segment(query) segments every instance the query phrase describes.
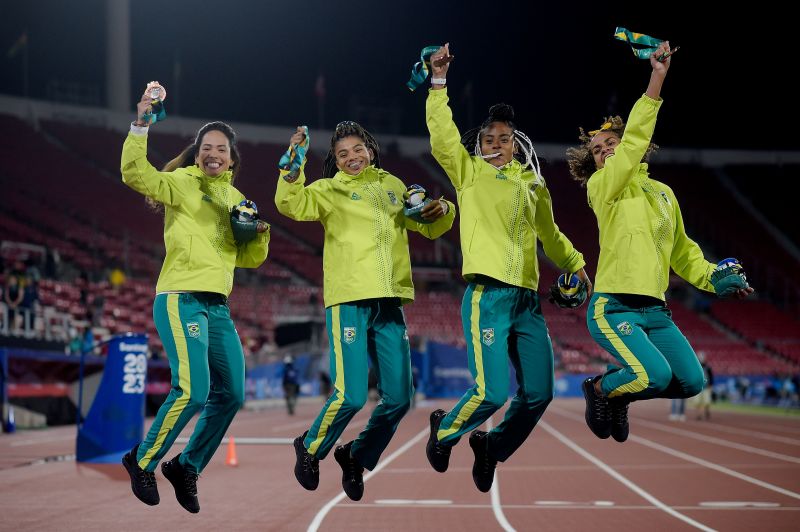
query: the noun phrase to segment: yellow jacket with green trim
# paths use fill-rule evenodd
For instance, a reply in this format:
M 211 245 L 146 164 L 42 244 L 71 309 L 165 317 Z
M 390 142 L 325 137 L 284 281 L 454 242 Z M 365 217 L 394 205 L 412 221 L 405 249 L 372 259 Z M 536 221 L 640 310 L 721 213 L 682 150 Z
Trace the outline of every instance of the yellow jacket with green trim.
M 538 289 L 539 273 L 537 254 L 537 240 L 541 241 L 546 255 L 562 270 L 576 272 L 585 265 L 584 259 L 554 222 L 551 196 L 542 178 L 515 160 L 499 169 L 477 156 L 471 156 L 461 143 L 459 131 L 453 121 L 446 89 L 430 90 L 427 100 L 426 115 L 433 155 L 445 171 L 455 188 L 461 215 L 460 223 L 464 278 L 470 282 L 478 274 L 487 276 L 511 285 L 533 289 Z
M 595 282 L 595 292 L 637 294 L 665 300 L 664 294 L 668 286 L 670 266 L 681 277 L 700 289 L 713 292 L 710 277 L 715 265 L 705 260 L 701 248 L 686 235 L 678 201 L 670 187 L 649 177 L 647 164 L 641 161 L 651 141 L 659 108 L 663 102 L 644 95 L 636 103 L 631 112 L 622 138 L 613 155 L 606 159 L 604 167 L 593 174 L 587 184 L 589 203 L 596 215 L 599 229 L 600 254 Z
M 320 221 L 325 229 L 323 257 L 324 285 L 323 289 L 324 303 L 326 307 L 344 303 L 374 298 L 399 297 L 404 304 L 414 300 L 407 230 L 413 230 L 430 239 L 438 238 L 452 227 L 456 212 L 455 206 L 448 201 L 449 213 L 430 224 L 422 224 L 403 216 L 405 186 L 401 180 L 381 169 L 370 166 L 353 176 L 340 171 L 330 179 L 319 179 L 305 187 L 305 175 L 303 170 L 293 184 L 282 178 L 289 172 L 281 170 L 274 201 L 279 212 L 296 221 Z
M 234 267 L 256 268 L 264 262 L 268 253 L 269 231 L 260 234 L 251 242 L 237 247 L 230 225 L 230 210 L 245 197 L 231 183 L 232 175 L 230 171 L 216 177 L 209 177 L 196 166 L 180 168 L 170 172 L 160 172 L 146 160 L 147 135 L 129 133 L 123 147 L 121 165 L 123 183 L 136 191 L 164 205 L 164 238 L 166 254 L 156 287 L 156 293 L 171 291 L 204 291 L 222 294 L 227 297 L 232 291 Z

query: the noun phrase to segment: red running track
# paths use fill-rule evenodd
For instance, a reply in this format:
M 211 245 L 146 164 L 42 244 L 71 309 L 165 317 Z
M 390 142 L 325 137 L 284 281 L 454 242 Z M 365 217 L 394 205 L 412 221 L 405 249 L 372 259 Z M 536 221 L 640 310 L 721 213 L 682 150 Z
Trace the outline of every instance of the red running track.
M 149 508 L 132 496 L 128 478 L 121 465 L 84 465 L 71 460 L 44 460 L 74 453 L 75 428 L 65 427 L 0 435 L 0 530 L 115 530 L 229 530 L 322 531 L 535 530 L 539 531 L 698 530 L 797 530 L 800 519 L 800 419 L 713 412 L 713 421 L 669 422 L 667 401 L 649 401 L 631 406 L 631 438 L 624 444 L 595 438 L 584 425 L 582 400 L 556 400 L 530 438 L 512 458 L 499 466 L 492 493 L 478 492 L 471 479 L 472 452 L 464 439 L 454 450 L 449 471 L 441 475 L 430 469 L 424 454 L 429 412 L 438 406 L 448 408 L 453 402 L 423 403 L 407 415 L 376 471 L 366 477 L 365 498 L 355 504 L 341 492 L 339 467 L 331 457 L 321 463 L 321 486 L 312 493 L 300 488 L 293 476 L 294 453 L 290 445 L 237 445 L 239 467 L 225 466 L 225 446 L 221 448 L 198 482 L 201 512 L 195 516 L 184 511 L 175 501 L 170 484 L 158 473 L 162 504 Z M 293 438 L 307 428 L 322 402 L 301 404 L 295 417 L 289 417 L 283 409 L 240 412 L 228 433 L 236 438 L 253 437 Z M 365 411 L 356 417 L 342 438 L 353 439 L 368 418 Z

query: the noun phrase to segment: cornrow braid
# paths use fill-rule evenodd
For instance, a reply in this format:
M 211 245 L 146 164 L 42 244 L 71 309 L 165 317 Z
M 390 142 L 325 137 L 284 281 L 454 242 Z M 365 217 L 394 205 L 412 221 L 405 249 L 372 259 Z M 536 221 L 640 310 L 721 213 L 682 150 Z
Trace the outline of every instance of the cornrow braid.
M 323 163 L 323 178 L 332 178 L 338 171 L 336 164 L 336 157 L 334 151 L 336 143 L 340 140 L 350 136 L 355 136 L 359 138 L 363 141 L 366 148 L 372 152 L 372 160 L 371 164 L 377 168 L 381 168 L 380 157 L 380 149 L 379 145 L 373 136 L 357 123 L 352 121 L 343 121 L 337 125 L 331 138 L 330 148 Z

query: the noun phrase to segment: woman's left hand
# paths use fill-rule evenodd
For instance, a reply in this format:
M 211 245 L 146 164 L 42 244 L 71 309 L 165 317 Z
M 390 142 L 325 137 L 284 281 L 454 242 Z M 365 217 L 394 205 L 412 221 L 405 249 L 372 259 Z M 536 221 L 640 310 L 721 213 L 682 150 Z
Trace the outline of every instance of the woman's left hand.
M 420 211 L 421 217 L 427 221 L 434 221 L 446 215 L 449 210 L 449 206 L 442 197 L 438 200 L 433 200 Z
M 582 282 L 586 284 L 587 292 L 587 298 L 591 297 L 593 293 L 593 285 L 587 274 L 583 268 L 575 273 Z

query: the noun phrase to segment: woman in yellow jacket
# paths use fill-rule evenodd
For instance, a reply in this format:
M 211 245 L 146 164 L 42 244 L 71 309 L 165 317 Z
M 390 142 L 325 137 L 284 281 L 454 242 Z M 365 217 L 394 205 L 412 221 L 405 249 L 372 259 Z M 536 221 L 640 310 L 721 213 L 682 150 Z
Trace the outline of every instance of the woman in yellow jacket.
M 648 163 L 643 162 L 655 148 L 651 141 L 661 100 L 661 88 L 671 62 L 669 42 L 662 42 L 650 59 L 652 71 L 646 93 L 635 103 L 626 125 L 619 116 L 608 119 L 599 130 L 581 134 L 582 147 L 567 150 L 567 158 L 572 176 L 587 187 L 589 203 L 596 216 L 599 229 L 600 254 L 593 296 L 587 314 L 588 327 L 595 341 L 614 356 L 622 365 L 583 383 L 587 424 L 597 437 L 626 441 L 629 431 L 627 413 L 629 401 L 660 397 L 683 398 L 694 396 L 703 389 L 703 371 L 691 346 L 671 319 L 664 294 L 668 286 L 670 267 L 680 276 L 699 289 L 716 292 L 712 275 L 718 267 L 704 258 L 702 250 L 686 234 L 678 202 L 670 187 L 649 177 Z M 743 297 L 753 291 L 743 283 L 734 294 Z
M 414 299 L 407 231 L 413 230 L 430 239 L 437 238 L 451 228 L 455 217 L 455 205 L 443 200 L 432 201 L 421 213 L 427 223 L 420 223 L 404 215 L 403 200 L 406 187 L 399 179 L 381 168 L 379 146 L 372 136 L 355 122 L 342 122 L 335 129 L 324 166 L 323 177 L 306 186 L 302 167 L 298 175 L 281 170 L 274 202 L 282 214 L 299 221 L 319 221 L 325 229 L 323 256 L 324 283 L 323 292 L 330 349 L 330 373 L 335 389 L 309 430 L 294 440 L 296 456 L 295 477 L 305 489 L 316 490 L 319 480 L 319 460 L 325 458 L 351 419 L 366 404 L 368 388 L 368 361 L 375 367 L 381 399 L 372 414 L 366 427 L 355 440 L 336 448 L 334 457 L 343 470 L 342 483 L 345 493 L 355 501 L 363 496 L 363 469 L 373 470 L 409 407 L 413 392 L 409 343 L 402 307 Z M 299 128 L 289 141 L 292 146 L 305 143 L 303 128 Z
M 232 184 L 242 164 L 234 132 L 227 124 L 215 121 L 200 128 L 193 143 L 160 172 L 147 161 L 148 124 L 141 117 L 148 115 L 152 100 L 146 92 L 137 106 L 138 115 L 124 143 L 121 164 L 123 183 L 163 206 L 166 255 L 157 283 L 153 312 L 154 321 L 171 368 L 171 390 L 143 441 L 124 456 L 122 461 L 130 476 L 133 493 L 149 506 L 160 503 L 154 471 L 183 428 L 197 412 L 202 411 L 188 443 L 182 452 L 162 465 L 162 473 L 173 485 L 179 503 L 191 513 L 199 512 L 196 481 L 218 447 L 228 427 L 244 401 L 244 355 L 239 337 L 231 318 L 227 300 L 232 288 L 234 267 L 256 268 L 265 261 L 268 252 L 269 226 L 259 221 L 257 236 L 248 242 L 236 243 L 231 226 L 231 209 L 245 198 Z
M 508 459 L 528 437 L 552 399 L 554 386 L 552 346 L 537 293 L 539 278 L 536 241 L 541 241 L 546 254 L 560 269 L 576 274 L 590 287 L 582 256 L 554 223 L 551 196 L 538 168 L 530 141 L 514 124 L 512 107 L 502 104 L 491 107 L 489 116 L 473 135 L 466 134 L 464 146 L 448 105 L 446 78 L 450 60 L 449 44 L 432 54 L 432 87 L 427 98 L 426 113 L 433 155 L 445 171 L 458 193 L 464 278 L 469 282 L 463 298 L 461 310 L 469 367 L 475 382 L 449 413 L 439 409 L 431 413 L 430 421 L 431 434 L 425 451 L 431 466 L 440 473 L 447 470 L 451 451 L 462 435 L 478 427 L 506 403 L 509 395 L 509 361 L 514 365 L 519 387 L 502 422 L 489 432 L 474 430 L 468 439 L 474 454 L 473 479 L 480 492 L 491 489 L 496 462 Z

